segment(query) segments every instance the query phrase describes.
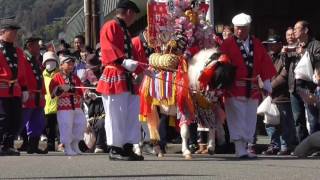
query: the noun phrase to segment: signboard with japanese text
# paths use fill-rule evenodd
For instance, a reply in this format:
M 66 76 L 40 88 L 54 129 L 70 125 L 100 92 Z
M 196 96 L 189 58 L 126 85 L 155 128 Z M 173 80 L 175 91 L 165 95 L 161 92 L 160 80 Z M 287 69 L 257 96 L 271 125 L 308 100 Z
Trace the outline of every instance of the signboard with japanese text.
M 161 1 L 163 2 L 153 1 L 149 1 L 148 4 L 148 29 L 149 41 L 149 45 L 153 47 L 159 47 L 160 43 L 159 41 L 159 37 L 161 33 L 161 31 L 165 30 L 167 26 L 167 21 L 168 13 L 167 6 L 167 2 Z

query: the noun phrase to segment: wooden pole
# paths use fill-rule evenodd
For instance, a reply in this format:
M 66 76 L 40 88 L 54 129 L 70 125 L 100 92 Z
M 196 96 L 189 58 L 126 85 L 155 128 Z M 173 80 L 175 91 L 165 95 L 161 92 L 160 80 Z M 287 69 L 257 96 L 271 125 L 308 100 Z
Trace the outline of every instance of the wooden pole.
M 92 47 L 91 30 L 91 0 L 84 0 L 84 7 L 85 23 L 85 45 L 91 47 Z
M 91 4 L 92 12 L 92 48 L 93 46 L 94 48 L 97 43 L 99 39 L 99 22 L 98 9 L 99 5 L 98 7 L 98 1 L 96 0 L 91 0 L 92 6 Z

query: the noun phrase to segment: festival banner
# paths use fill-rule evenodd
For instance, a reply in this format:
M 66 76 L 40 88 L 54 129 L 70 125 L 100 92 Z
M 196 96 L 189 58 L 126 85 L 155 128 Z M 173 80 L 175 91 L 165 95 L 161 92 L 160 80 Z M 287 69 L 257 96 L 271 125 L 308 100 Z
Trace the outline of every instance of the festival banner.
M 167 26 L 167 19 L 168 15 L 167 6 L 167 2 L 163 1 L 148 1 L 148 17 L 147 22 L 148 20 L 148 25 L 149 45 L 153 47 L 157 47 L 161 46 L 161 42 L 159 42 L 159 37 L 161 33 L 161 31 L 165 30 Z

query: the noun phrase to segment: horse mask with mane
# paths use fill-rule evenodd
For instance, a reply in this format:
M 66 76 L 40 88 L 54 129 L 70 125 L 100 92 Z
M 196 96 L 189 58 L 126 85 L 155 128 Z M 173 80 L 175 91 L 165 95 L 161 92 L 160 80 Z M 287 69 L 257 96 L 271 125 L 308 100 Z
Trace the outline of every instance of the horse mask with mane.
M 232 85 L 235 79 L 236 67 L 231 64 L 229 58 L 225 55 L 221 54 L 219 50 L 215 48 L 211 48 L 213 49 L 208 49 L 199 51 L 196 55 L 194 55 L 192 59 L 189 63 L 188 73 L 190 81 L 190 87 L 194 89 L 200 90 L 206 90 L 208 86 L 210 90 L 221 89 L 229 89 Z

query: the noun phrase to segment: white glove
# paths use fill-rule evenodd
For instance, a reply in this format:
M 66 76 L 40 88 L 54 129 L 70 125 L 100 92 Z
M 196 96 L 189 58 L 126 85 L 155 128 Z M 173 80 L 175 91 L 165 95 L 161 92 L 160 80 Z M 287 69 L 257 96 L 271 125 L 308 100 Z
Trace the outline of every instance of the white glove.
M 261 78 L 260 75 L 257 76 L 258 80 L 258 85 L 261 90 L 264 86 L 264 83 Z
M 264 81 L 263 84 L 263 89 L 270 93 L 272 93 L 272 87 L 270 79 L 268 79 Z
M 60 85 L 60 88 L 65 92 L 69 91 L 71 87 L 69 85 L 63 84 L 64 85 Z
M 130 59 L 124 59 L 122 64 L 121 65 L 126 69 L 131 72 L 134 72 L 136 69 L 138 65 L 138 61 L 137 61 Z
M 22 94 L 22 102 L 24 103 L 28 101 L 29 97 L 29 92 L 27 91 L 23 91 Z
M 97 94 L 96 94 L 92 92 L 88 92 L 88 94 L 87 94 L 89 98 L 92 98 L 90 99 L 95 100 L 97 98 Z

